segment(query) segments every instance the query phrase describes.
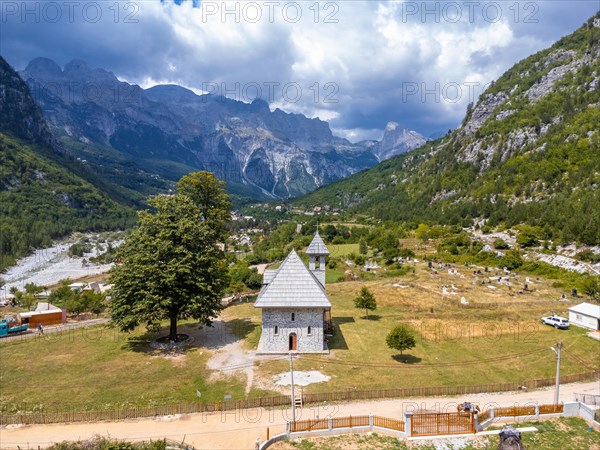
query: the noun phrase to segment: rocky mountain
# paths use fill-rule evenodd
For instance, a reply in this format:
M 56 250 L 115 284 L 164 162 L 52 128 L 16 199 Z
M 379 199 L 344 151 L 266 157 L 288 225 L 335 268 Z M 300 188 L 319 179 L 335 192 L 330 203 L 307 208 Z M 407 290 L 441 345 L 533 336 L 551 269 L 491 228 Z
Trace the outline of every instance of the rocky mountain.
M 577 241 L 588 244 L 598 244 L 600 240 L 600 127 L 600 12 L 574 33 L 561 39 L 551 47 L 527 58 L 513 66 L 484 92 L 475 105 L 470 105 L 461 127 L 413 152 L 390 159 L 369 170 L 328 186 L 298 200 L 300 204 L 310 205 L 325 204 L 350 208 L 383 219 L 391 219 L 409 222 L 446 223 L 471 226 L 476 222 L 493 226 L 503 224 L 509 227 L 525 223 L 538 227 L 543 238 L 560 242 Z
M 31 88 L 35 98 L 41 106 L 54 134 L 73 153 L 95 167 L 107 177 L 121 177 L 125 188 L 139 190 L 143 185 L 166 189 L 171 181 L 192 170 L 209 170 L 228 182 L 231 192 L 258 197 L 293 197 L 375 165 L 378 161 L 416 147 L 425 141 L 418 133 L 389 126 L 383 141 L 353 144 L 332 134 L 327 122 L 275 109 L 271 111 L 267 103 L 260 99 L 246 103 L 215 95 L 200 95 L 177 85 L 161 85 L 145 90 L 117 79 L 111 72 L 91 68 L 81 60 L 73 60 L 62 69 L 53 61 L 37 57 L 20 74 Z
M 396 122 L 389 122 L 386 126 L 382 140 L 375 143 L 371 150 L 380 162 L 397 155 L 403 154 L 407 152 L 422 146 L 430 139 L 425 138 L 417 132 L 405 128 L 401 128 Z
M 0 56 L 0 230 L 0 271 L 13 263 L 17 257 L 25 255 L 34 248 L 49 244 L 54 239 L 75 231 L 104 230 L 130 226 L 134 223 L 135 216 L 132 210 L 120 203 L 120 192 L 95 175 L 86 165 L 68 156 L 59 142 L 54 139 L 45 121 L 41 110 L 32 97 L 28 87 L 8 63 Z

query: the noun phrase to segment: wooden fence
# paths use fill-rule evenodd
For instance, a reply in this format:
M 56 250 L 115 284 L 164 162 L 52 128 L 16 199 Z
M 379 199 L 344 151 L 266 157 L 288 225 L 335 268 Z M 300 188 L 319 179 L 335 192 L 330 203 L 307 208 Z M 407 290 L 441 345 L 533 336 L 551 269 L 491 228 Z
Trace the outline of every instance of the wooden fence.
M 539 414 L 548 414 L 563 413 L 564 409 L 564 405 L 562 404 L 549 404 L 547 405 L 540 405 L 539 408 Z
M 373 425 L 376 426 L 403 432 L 405 431 L 405 422 L 401 420 L 394 419 L 378 416 L 373 416 Z
M 458 412 L 454 413 L 422 413 L 414 414 L 411 419 L 411 436 L 428 436 L 441 435 L 458 434 L 475 433 L 475 421 L 473 412 Z
M 491 417 L 491 409 L 486 409 L 488 410 L 483 411 L 478 414 L 478 419 L 479 423 L 481 423 L 487 420 Z
M 293 432 L 311 431 L 318 430 L 325 430 L 329 428 L 329 421 L 328 417 L 323 419 L 313 419 L 299 420 L 290 422 L 290 431 Z
M 70 410 L 17 413 L 12 414 L 0 413 L 0 425 L 19 424 L 40 424 L 120 420 L 169 415 L 227 411 L 262 407 L 271 408 L 291 405 L 290 396 L 286 395 L 211 402 L 198 402 L 148 407 L 119 408 L 108 410 L 79 411 L 74 409 Z M 481 385 L 401 388 L 361 390 L 349 390 L 333 392 L 303 394 L 302 399 L 305 404 L 362 400 L 438 396 L 451 395 L 465 395 L 489 392 L 497 392 L 518 390 L 523 386 L 530 388 L 536 388 L 554 385 L 556 378 L 546 378 L 526 381 L 519 383 L 487 384 Z M 600 371 L 561 376 L 561 383 L 569 383 L 593 379 L 600 377 Z
M 529 416 L 534 416 L 536 413 L 536 405 L 520 405 L 522 406 L 500 407 L 494 407 L 494 413 L 495 417 L 506 417 Z
M 294 422 L 290 422 L 290 432 L 303 432 L 321 430 L 328 430 L 331 424 L 331 429 L 335 429 L 361 427 L 369 427 L 371 424 L 369 415 L 362 415 L 360 416 L 351 416 L 317 419 L 298 420 Z M 400 420 L 377 416 L 373 416 L 373 425 L 384 428 L 400 431 L 404 431 L 404 422 Z
M 493 407 L 495 417 L 511 417 L 532 416 L 536 415 L 536 405 L 523 405 L 517 406 L 505 407 Z M 539 414 L 554 414 L 563 412 L 563 404 L 544 404 L 539 406 Z M 481 423 L 491 418 L 491 414 L 492 408 L 488 408 L 478 414 L 478 421 Z
M 333 428 L 348 428 L 364 426 L 370 426 L 369 416 L 365 415 L 361 415 L 363 416 L 359 416 L 337 417 L 332 419 L 333 424 Z

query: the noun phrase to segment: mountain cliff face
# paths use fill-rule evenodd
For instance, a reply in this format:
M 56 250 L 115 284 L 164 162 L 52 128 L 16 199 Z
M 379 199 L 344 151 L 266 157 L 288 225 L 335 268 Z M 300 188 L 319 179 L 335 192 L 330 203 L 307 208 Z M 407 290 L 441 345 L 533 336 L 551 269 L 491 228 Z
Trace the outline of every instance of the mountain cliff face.
M 421 134 L 401 127 L 396 122 L 389 122 L 386 126 L 382 141 L 376 142 L 372 150 L 379 161 L 383 161 L 397 155 L 403 154 L 424 145 L 429 139 L 424 138 Z
M 12 133 L 17 137 L 44 145 L 51 146 L 55 144 L 52 135 L 49 131 L 44 120 L 42 112 L 36 103 L 31 97 L 27 86 L 19 76 L 1 56 L 0 58 L 0 131 Z
M 33 99 L 27 86 L 5 60 L 0 56 L 0 231 L 0 271 L 14 263 L 15 259 L 28 253 L 33 248 L 49 244 L 52 240 L 74 231 L 103 230 L 131 226 L 135 219 L 133 212 L 108 195 L 114 194 L 118 201 L 119 193 L 110 189 L 84 165 L 65 154 L 63 148 L 54 138 L 49 130 L 39 107 Z
M 600 188 L 600 13 L 574 33 L 559 40 L 555 45 L 516 64 L 483 93 L 477 103 L 470 106 L 461 127 L 441 139 L 428 143 L 419 150 L 386 161 L 374 168 L 319 190 L 299 201 L 303 204 L 326 204 L 352 208 L 381 218 L 415 222 L 450 223 L 471 226 L 474 219 L 484 220 L 491 225 L 503 223 L 509 226 L 525 223 L 541 227 L 547 239 L 598 244 L 600 240 Z
M 20 75 L 26 80 L 44 111 L 54 133 L 67 147 L 92 164 L 104 167 L 108 164 L 122 173 L 131 173 L 131 167 L 137 167 L 138 176 L 153 177 L 157 183 L 166 180 L 176 180 L 185 173 L 198 169 L 211 171 L 229 183 L 232 190 L 263 197 L 293 197 L 375 165 L 380 160 L 416 147 L 425 141 L 417 132 L 389 128 L 386 143 L 354 144 L 333 135 L 327 122 L 297 114 L 288 114 L 278 109 L 271 111 L 265 101 L 258 99 L 249 104 L 215 95 L 200 95 L 176 85 L 162 85 L 145 90 L 118 80 L 113 74 L 102 69 L 91 69 L 83 61 L 73 60 L 63 70 L 51 60 L 39 58 L 32 61 Z

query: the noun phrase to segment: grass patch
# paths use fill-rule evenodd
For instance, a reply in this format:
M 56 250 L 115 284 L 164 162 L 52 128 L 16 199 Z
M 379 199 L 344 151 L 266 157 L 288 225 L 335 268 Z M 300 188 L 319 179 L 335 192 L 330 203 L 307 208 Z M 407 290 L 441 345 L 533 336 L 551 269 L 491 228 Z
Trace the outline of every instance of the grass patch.
M 339 270 L 331 269 L 327 269 L 325 279 L 326 284 L 334 283 L 339 281 L 344 275 L 344 272 Z
M 136 442 L 134 443 L 101 437 L 97 437 L 92 439 L 83 441 L 66 441 L 55 444 L 47 448 L 50 450 L 163 450 L 180 448 L 185 449 L 187 447 L 163 440 L 158 440 L 146 442 Z
M 235 398 L 245 398 L 245 377 L 227 376 L 216 381 L 210 381 L 211 372 L 205 366 L 212 352 L 196 342 L 182 354 L 170 355 L 153 350 L 149 344 L 157 336 L 139 329 L 128 335 L 100 326 L 84 329 L 74 330 L 60 334 L 50 334 L 43 338 L 3 343 L 1 349 L 2 363 L 0 367 L 0 411 L 7 413 L 22 411 L 105 409 L 134 406 L 150 406 L 197 401 L 196 390 L 202 391 L 202 401 L 212 401 L 223 400 L 223 395 L 228 394 Z M 190 334 L 199 327 L 195 322 L 182 322 L 179 332 Z M 248 337 L 252 336 L 252 328 L 243 322 L 237 322 L 237 329 Z M 263 394 L 263 391 L 255 391 L 250 396 Z M 158 336 L 167 333 L 166 327 Z
M 345 257 L 353 253 L 358 255 L 359 251 L 359 244 L 330 244 L 327 246 L 330 253 L 329 256 L 333 258 L 338 257 Z

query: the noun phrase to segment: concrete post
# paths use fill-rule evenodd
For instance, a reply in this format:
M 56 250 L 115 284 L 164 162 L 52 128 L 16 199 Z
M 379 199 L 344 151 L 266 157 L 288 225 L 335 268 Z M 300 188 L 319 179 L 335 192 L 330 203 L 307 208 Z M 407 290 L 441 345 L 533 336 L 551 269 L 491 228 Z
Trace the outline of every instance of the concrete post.
M 411 437 L 412 435 L 411 428 L 412 412 L 406 412 L 404 413 L 405 421 L 405 433 L 407 437 Z
M 540 421 L 539 420 L 540 412 L 539 412 L 540 410 L 538 401 L 536 401 L 535 410 L 535 412 L 536 420 Z
M 333 419 L 334 418 L 330 417 L 328 419 L 328 427 L 329 431 L 332 431 L 333 429 Z
M 491 408 L 490 406 L 490 419 L 494 419 L 495 417 L 495 409 L 493 405 Z
M 286 423 L 286 432 L 288 439 L 289 439 L 291 431 L 291 428 L 290 423 L 288 420 Z
M 374 425 L 373 414 L 371 413 L 369 413 L 369 427 L 372 429 Z

